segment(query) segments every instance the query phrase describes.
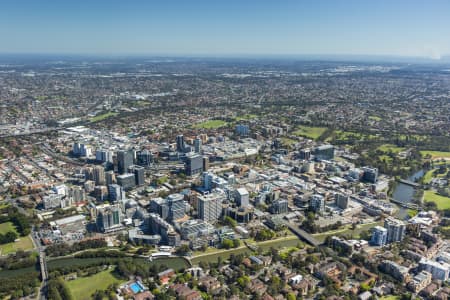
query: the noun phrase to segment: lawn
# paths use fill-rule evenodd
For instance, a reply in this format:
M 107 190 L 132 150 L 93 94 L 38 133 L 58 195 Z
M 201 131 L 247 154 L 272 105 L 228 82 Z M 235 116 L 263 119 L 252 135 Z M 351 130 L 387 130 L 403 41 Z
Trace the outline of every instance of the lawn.
M 288 138 L 282 137 L 281 140 L 283 144 L 287 146 L 295 144 L 298 141 Z
M 108 286 L 114 283 L 122 283 L 123 281 L 115 277 L 112 273 L 114 268 L 109 269 L 88 277 L 82 277 L 74 280 L 68 281 L 66 283 L 72 294 L 74 299 L 92 299 L 91 295 L 97 290 L 106 290 Z
M 433 160 L 436 159 L 442 159 L 442 158 L 446 159 L 450 159 L 450 152 L 436 151 L 420 151 L 421 155 L 424 157 L 428 155 L 430 155 Z
M 297 130 L 292 133 L 295 135 L 300 136 L 312 139 L 317 139 L 328 129 L 324 127 L 317 127 L 299 126 Z
M 228 124 L 226 121 L 220 120 L 207 120 L 209 121 L 202 122 L 194 125 L 194 128 L 213 129 L 215 129 L 226 126 Z
M 436 169 L 432 169 L 428 171 L 427 171 L 423 177 L 422 180 L 424 184 L 426 184 L 430 182 L 431 182 L 431 181 L 434 177 L 434 175 L 433 174 Z
M 425 191 L 424 192 L 424 200 L 427 202 L 432 202 L 436 203 L 438 210 L 444 210 L 450 208 L 450 198 L 448 197 L 442 196 L 431 190 L 427 190 Z
M 12 222 L 6 222 L 4 223 L 0 223 L 0 234 L 6 234 L 8 232 L 12 231 L 16 233 L 17 233 L 17 231 L 15 227 Z
M 373 116 L 369 116 L 369 119 L 375 121 L 379 122 L 380 121 L 383 119 L 381 117 L 372 115 Z
M 378 299 L 383 300 L 396 300 L 400 299 L 400 296 L 397 296 L 392 295 L 388 296 L 384 296 Z
M 397 145 L 388 144 L 384 144 L 380 146 L 377 149 L 383 152 L 389 152 L 398 153 L 405 150 L 405 148 L 396 146 Z
M 8 254 L 13 253 L 20 249 L 26 251 L 30 250 L 34 248 L 33 242 L 29 236 L 25 236 L 27 237 L 18 237 L 19 241 L 0 245 L 0 255 L 4 255 Z
M 106 112 L 108 113 L 101 114 L 91 118 L 90 121 L 91 122 L 98 122 L 117 115 L 119 114 L 115 112 Z

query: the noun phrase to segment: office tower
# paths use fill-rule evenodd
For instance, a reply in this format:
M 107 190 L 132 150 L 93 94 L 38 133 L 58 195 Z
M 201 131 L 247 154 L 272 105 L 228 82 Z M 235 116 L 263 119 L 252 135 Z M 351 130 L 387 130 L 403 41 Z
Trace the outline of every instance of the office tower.
M 191 176 L 198 174 L 199 174 L 204 171 L 203 170 L 203 162 L 202 158 L 203 157 L 198 154 L 194 153 L 190 153 L 186 155 L 186 165 L 185 167 L 186 175 Z
M 270 205 L 269 210 L 272 214 L 280 214 L 287 213 L 288 211 L 288 201 L 285 199 L 279 199 L 275 201 Z
M 95 186 L 94 191 L 94 195 L 97 201 L 102 201 L 106 200 L 107 196 L 108 190 L 106 186 Z
M 203 159 L 203 171 L 207 171 L 209 168 L 209 157 L 207 156 L 203 156 L 202 161 Z
M 83 171 L 85 180 L 92 180 L 94 179 L 93 172 L 93 168 L 91 167 L 85 167 Z
M 318 194 L 315 194 L 311 196 L 310 203 L 310 207 L 312 211 L 317 212 L 324 212 L 325 210 L 325 200 L 323 196 Z
M 196 138 L 194 141 L 194 151 L 197 153 L 201 154 L 202 152 L 202 142 L 200 138 Z
M 109 200 L 113 202 L 115 202 L 126 199 L 125 198 L 125 192 L 121 186 L 117 184 L 109 184 L 108 187 Z
M 335 202 L 338 207 L 342 209 L 346 209 L 348 207 L 349 197 L 350 196 L 340 193 L 336 193 L 335 196 Z
M 321 145 L 323 146 L 316 147 L 314 153 L 316 159 L 321 160 L 332 160 L 334 157 L 334 146 L 330 145 Z
M 169 214 L 168 217 L 169 221 L 173 222 L 182 218 L 185 216 L 186 205 L 184 201 L 184 196 L 181 194 L 171 194 L 166 198 L 168 209 Z
M 249 130 L 249 126 L 247 125 L 240 124 L 236 125 L 235 129 L 237 134 L 241 136 L 248 136 L 250 132 Z
M 105 171 L 103 167 L 101 166 L 95 166 L 93 170 L 93 180 L 95 181 L 96 185 L 105 185 L 106 183 Z
M 113 161 L 113 153 L 110 151 L 102 149 L 100 149 L 96 151 L 96 161 L 103 162 L 107 162 L 112 163 Z
M 114 172 L 115 171 L 109 171 L 105 173 L 106 180 L 106 184 L 108 185 L 113 184 L 117 182 L 116 179 Z
M 372 231 L 371 243 L 378 246 L 382 246 L 386 245 L 387 241 L 387 234 L 388 236 L 387 230 L 386 228 L 379 226 L 377 226 L 373 228 Z
M 137 153 L 137 164 L 145 168 L 149 168 L 153 162 L 153 154 L 149 151 L 147 150 L 143 150 Z
M 176 138 L 176 142 L 177 146 L 176 151 L 180 152 L 184 152 L 185 150 L 185 145 L 184 136 L 182 135 L 178 135 Z
M 303 160 L 310 160 L 311 156 L 311 152 L 310 149 L 301 149 L 299 153 L 299 158 Z
M 150 201 L 150 206 L 149 211 L 157 214 L 162 218 L 165 220 L 168 219 L 169 215 L 169 208 L 167 204 L 167 200 L 160 197 L 156 198 L 155 198 Z
M 129 166 L 128 172 L 134 174 L 135 176 L 135 184 L 138 186 L 145 184 L 145 168 L 141 166 L 134 165 L 130 167 Z
M 204 221 L 212 222 L 216 222 L 222 214 L 222 204 L 226 197 L 225 193 L 215 192 L 200 196 L 198 198 L 197 204 L 198 218 Z
M 133 151 L 131 150 L 126 151 L 122 150 L 117 152 L 118 174 L 125 174 L 123 173 L 127 172 L 128 168 L 133 165 L 134 157 Z
M 200 220 L 189 220 L 185 222 L 183 222 L 180 226 L 180 232 L 183 239 L 194 239 L 200 236 L 210 234 L 214 232 L 214 227 L 210 224 L 207 222 Z
M 82 188 L 78 186 L 73 186 L 69 188 L 69 197 L 73 199 L 71 200 L 77 204 L 84 201 L 86 198 L 86 194 L 83 188 Z
M 122 213 L 119 204 L 102 207 L 97 210 L 97 216 L 96 221 L 98 230 L 102 232 L 109 232 L 121 227 L 122 217 Z
M 404 222 L 394 218 L 390 217 L 389 217 L 385 219 L 384 226 L 387 230 L 387 243 L 398 242 L 403 240 L 405 233 L 406 229 L 406 225 Z
M 135 175 L 131 173 L 124 173 L 126 174 L 118 175 L 117 178 L 117 184 L 119 184 L 125 190 L 129 190 L 135 187 L 136 183 L 135 182 Z
M 363 180 L 364 180 L 371 183 L 376 183 L 377 181 L 378 173 L 378 169 L 376 168 L 367 167 L 363 167 L 362 169 L 364 173 L 363 174 Z
M 42 202 L 44 209 L 48 210 L 61 207 L 61 203 L 63 198 L 64 198 L 64 195 L 58 194 L 50 194 L 45 196 L 44 195 Z
M 212 188 L 212 183 L 214 175 L 211 173 L 207 172 L 203 172 L 202 177 L 202 185 L 205 190 L 210 191 Z
M 244 188 L 238 188 L 236 191 L 236 202 L 239 207 L 247 207 L 249 204 L 249 195 L 248 191 Z

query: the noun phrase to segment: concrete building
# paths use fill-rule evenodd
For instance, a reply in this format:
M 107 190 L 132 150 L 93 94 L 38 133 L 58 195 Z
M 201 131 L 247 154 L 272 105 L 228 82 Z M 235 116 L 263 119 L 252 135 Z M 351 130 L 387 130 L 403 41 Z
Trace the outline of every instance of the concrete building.
M 323 145 L 315 148 L 314 151 L 315 158 L 319 160 L 330 160 L 334 159 L 334 146 L 332 145 Z
M 196 138 L 194 141 L 194 152 L 200 154 L 202 154 L 202 142 L 200 138 Z
M 176 151 L 180 152 L 184 152 L 186 147 L 184 139 L 184 136 L 182 135 L 178 135 L 176 138 Z
M 186 162 L 185 169 L 186 175 L 191 176 L 202 173 L 203 171 L 203 161 L 202 156 L 196 153 L 188 153 L 186 156 Z
M 418 293 L 432 282 L 432 274 L 426 271 L 422 271 L 413 277 L 413 278 L 408 284 L 408 288 L 415 293 Z
M 109 200 L 113 202 L 117 202 L 125 199 L 125 192 L 121 186 L 117 184 L 112 184 L 108 185 L 108 190 Z
M 387 243 L 390 243 L 402 241 L 404 237 L 406 229 L 406 225 L 404 222 L 394 218 L 390 217 L 389 217 L 385 219 L 384 226 L 387 230 Z
M 341 193 L 336 193 L 335 196 L 335 202 L 338 207 L 342 209 L 347 209 L 348 207 L 349 200 L 349 196 Z
M 117 184 L 121 186 L 125 190 L 129 190 L 135 187 L 136 183 L 135 182 L 135 175 L 131 173 L 125 173 L 121 175 L 118 175 L 117 178 Z
M 445 281 L 449 279 L 450 264 L 443 262 L 439 262 L 426 259 L 422 259 L 419 263 L 419 269 L 431 273 L 433 281 L 434 280 L 440 280 Z
M 310 201 L 310 207 L 312 211 L 317 212 L 324 212 L 325 210 L 325 200 L 323 196 L 318 194 L 315 194 L 311 196 Z
M 272 202 L 272 203 L 269 207 L 269 211 L 273 214 L 283 214 L 288 212 L 288 201 L 285 199 L 279 199 Z
M 386 228 L 379 226 L 377 226 L 373 228 L 372 231 L 371 243 L 375 245 L 383 247 L 387 242 L 388 231 Z
M 135 165 L 128 167 L 128 172 L 134 174 L 135 178 L 135 184 L 138 186 L 144 185 L 145 183 L 145 168 L 141 166 Z
M 133 165 L 134 161 L 134 154 L 132 150 L 126 150 L 128 151 L 122 150 L 117 152 L 117 156 L 118 172 L 119 174 L 123 174 L 127 172 L 128 168 Z
M 101 166 L 95 166 L 93 170 L 93 180 L 95 181 L 96 185 L 105 185 L 106 183 L 105 169 Z
M 97 210 L 97 219 L 96 217 L 97 228 L 102 232 L 110 232 L 122 227 L 121 223 L 122 221 L 122 214 L 119 204 L 115 205 L 105 206 Z
M 185 216 L 186 206 L 186 204 L 184 200 L 184 196 L 181 194 L 170 194 L 166 199 L 166 204 L 168 208 L 168 220 L 172 222 L 181 219 Z
M 241 136 L 249 136 L 250 132 L 249 126 L 244 124 L 237 124 L 235 128 L 237 134 Z
M 149 168 L 153 162 L 154 161 L 153 156 L 153 155 L 150 151 L 146 150 L 144 150 L 137 153 L 137 165 L 141 166 L 145 168 Z
M 236 202 L 239 207 L 247 207 L 249 204 L 249 195 L 248 191 L 244 188 L 238 188 L 236 191 Z
M 374 183 L 378 182 L 377 181 L 378 175 L 378 168 L 364 167 L 362 168 L 363 172 L 363 180 L 367 182 Z
M 216 192 L 211 193 L 198 197 L 197 207 L 198 213 L 198 218 L 204 221 L 210 222 L 214 223 L 217 222 L 222 213 L 222 204 L 226 197 L 225 193 L 216 191 Z

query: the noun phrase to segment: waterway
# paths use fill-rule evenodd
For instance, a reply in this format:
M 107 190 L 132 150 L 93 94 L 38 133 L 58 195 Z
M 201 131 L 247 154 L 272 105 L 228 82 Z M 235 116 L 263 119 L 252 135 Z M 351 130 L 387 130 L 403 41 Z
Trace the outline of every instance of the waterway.
M 401 202 L 405 203 L 409 203 L 413 200 L 415 192 L 415 188 L 409 185 L 403 183 L 397 182 L 397 184 L 394 191 L 392 195 L 392 198 Z M 413 182 L 417 181 L 425 175 L 425 170 L 420 170 L 415 172 L 411 175 L 406 179 Z M 404 208 L 400 208 L 398 213 L 398 217 L 404 219 L 407 215 L 407 210 Z

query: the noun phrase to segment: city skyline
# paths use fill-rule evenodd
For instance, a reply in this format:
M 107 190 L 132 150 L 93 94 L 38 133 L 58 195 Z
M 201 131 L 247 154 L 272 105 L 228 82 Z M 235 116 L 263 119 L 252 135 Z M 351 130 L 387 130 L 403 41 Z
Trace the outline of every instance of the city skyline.
M 439 59 L 450 54 L 450 42 L 447 38 L 450 34 L 450 21 L 447 17 L 450 7 L 450 3 L 443 1 L 424 2 L 420 1 L 344 1 L 286 1 L 282 4 L 266 1 L 232 1 L 212 3 L 206 1 L 161 3 L 149 2 L 132 4 L 118 1 L 74 2 L 30 1 L 25 0 L 2 4 L 0 14 L 0 34 L 3 38 L 0 53 L 27 54 L 51 53 L 66 54 L 212 56 L 285 56 L 306 55 L 329 56 L 400 56 Z

